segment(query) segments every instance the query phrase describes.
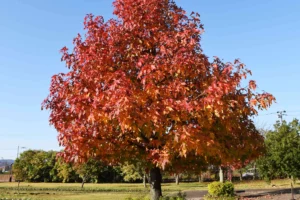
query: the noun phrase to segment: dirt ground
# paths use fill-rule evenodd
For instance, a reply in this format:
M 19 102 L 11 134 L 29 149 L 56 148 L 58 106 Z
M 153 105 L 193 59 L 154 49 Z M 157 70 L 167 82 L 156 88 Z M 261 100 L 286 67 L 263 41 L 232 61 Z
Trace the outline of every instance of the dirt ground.
M 281 194 L 277 195 L 268 195 L 264 196 L 247 198 L 248 197 L 241 198 L 241 200 L 291 200 L 292 198 L 291 194 Z M 300 195 L 298 194 L 293 196 L 295 200 L 300 200 Z
M 272 189 L 266 190 L 259 189 L 255 190 L 237 190 L 236 193 L 240 198 L 238 199 L 243 200 L 290 200 L 292 199 L 291 190 L 292 189 Z M 188 200 L 203 200 L 204 195 L 206 195 L 208 191 L 185 191 L 187 199 Z M 296 200 L 300 200 L 300 188 L 294 188 L 294 199 Z
M 293 192 L 294 194 L 292 197 L 291 189 L 281 189 L 263 190 L 251 190 L 241 191 L 237 191 L 237 194 L 242 197 L 240 198 L 243 200 L 270 200 L 268 199 L 277 200 L 292 200 L 290 199 L 300 200 L 300 188 L 295 188 Z

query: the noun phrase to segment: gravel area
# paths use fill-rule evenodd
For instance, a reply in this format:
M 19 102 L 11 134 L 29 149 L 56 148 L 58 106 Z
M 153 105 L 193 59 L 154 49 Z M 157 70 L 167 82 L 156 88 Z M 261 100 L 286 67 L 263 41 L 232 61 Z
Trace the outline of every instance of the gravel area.
M 269 199 L 276 200 L 292 200 L 291 189 L 267 189 L 269 190 L 261 189 L 253 189 L 251 190 L 237 190 L 236 193 L 240 198 L 238 199 L 245 200 L 271 200 Z M 186 194 L 187 200 L 203 200 L 204 195 L 206 195 L 208 191 L 184 191 Z M 296 200 L 300 200 L 300 188 L 294 188 L 294 199 Z

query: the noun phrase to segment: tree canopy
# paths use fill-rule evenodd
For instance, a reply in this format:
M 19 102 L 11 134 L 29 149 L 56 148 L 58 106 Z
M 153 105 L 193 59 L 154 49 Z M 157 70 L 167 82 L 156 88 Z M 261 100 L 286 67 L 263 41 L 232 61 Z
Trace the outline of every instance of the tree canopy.
M 84 26 L 86 33 L 84 37 L 79 34 L 74 40 L 74 49 L 70 52 L 67 47 L 62 48 L 62 59 L 70 70 L 66 73 L 57 74 L 52 77 L 49 96 L 44 101 L 42 107 L 50 110 L 50 123 L 55 127 L 59 134 L 58 139 L 64 150 L 61 156 L 68 161 L 77 162 L 85 162 L 91 157 L 99 157 L 104 162 L 113 164 L 130 160 L 145 160 L 149 167 L 155 166 L 163 168 L 179 157 L 188 159 L 188 155 L 208 157 L 218 157 L 222 163 L 236 162 L 239 158 L 230 155 L 235 152 L 240 157 L 243 152 L 256 151 L 264 142 L 256 130 L 250 117 L 257 114 L 257 109 L 267 109 L 275 99 L 270 93 L 255 93 L 256 83 L 252 79 L 247 86 L 241 86 L 242 81 L 252 74 L 238 59 L 233 62 L 224 63 L 217 57 L 211 62 L 203 52 L 200 45 L 201 35 L 204 31 L 199 14 L 193 12 L 190 16 L 172 0 L 115 0 L 113 4 L 116 17 L 105 22 L 103 17 L 90 14 L 85 17 Z M 253 138 L 257 141 L 247 145 Z
M 39 182 L 46 182 L 50 181 L 55 180 L 57 179 L 56 174 L 53 170 L 53 166 L 55 165 L 56 152 L 54 151 L 48 151 L 48 152 L 40 150 L 27 150 L 29 151 L 24 151 L 20 156 L 20 158 L 17 158 L 13 166 L 14 175 L 16 176 L 16 180 L 32 181 L 34 182 L 38 181 Z
M 249 87 L 240 87 L 242 79 L 252 73 L 237 60 L 233 63 L 224 63 L 216 57 L 211 63 L 203 53 L 200 44 L 200 37 L 203 31 L 198 14 L 192 14 L 190 18 L 173 1 L 161 0 L 138 1 L 128 0 L 115 0 L 114 5 L 114 13 L 119 19 L 111 19 L 106 22 L 99 16 L 95 17 L 91 14 L 85 18 L 84 27 L 87 31 L 83 39 L 79 34 L 74 40 L 74 49 L 70 54 L 65 46 L 62 50 L 62 59 L 70 70 L 65 74 L 61 73 L 53 76 L 51 82 L 50 93 L 42 106 L 50 110 L 50 123 L 59 131 L 59 144 L 65 147 L 64 155 L 65 159 L 80 161 L 88 158 L 92 155 L 97 155 L 111 162 L 138 156 L 156 165 L 163 166 L 170 161 L 172 155 L 178 154 L 183 157 L 191 150 L 200 155 L 212 154 L 220 155 L 220 149 L 224 149 L 229 142 L 227 137 L 235 137 L 242 132 L 254 132 L 253 123 L 248 117 L 257 113 L 255 105 L 259 108 L 267 108 L 275 98 L 268 93 L 258 94 L 253 92 L 256 87 L 255 81 L 250 81 Z
M 58 152 L 54 151 L 31 150 L 27 150 L 22 152 L 19 158 L 18 157 L 13 165 L 13 173 L 17 181 L 40 182 L 84 182 L 124 182 L 123 178 L 119 168 L 115 167 L 107 166 L 103 165 L 99 160 L 91 159 L 84 163 L 68 163 L 64 161 L 61 157 L 56 158 Z
M 267 132 L 265 141 L 266 149 L 266 154 L 258 160 L 258 167 L 262 176 L 268 179 L 271 179 L 275 177 L 291 177 L 291 176 L 295 178 L 300 176 L 300 125 L 298 120 L 294 119 L 292 122 L 288 123 L 286 121 L 280 122 L 278 120 L 274 126 L 274 130 Z
M 138 180 L 142 180 L 145 173 L 145 169 L 142 168 L 141 163 L 136 162 L 135 164 L 130 164 L 126 162 L 119 168 L 121 169 L 124 180 L 130 182 Z

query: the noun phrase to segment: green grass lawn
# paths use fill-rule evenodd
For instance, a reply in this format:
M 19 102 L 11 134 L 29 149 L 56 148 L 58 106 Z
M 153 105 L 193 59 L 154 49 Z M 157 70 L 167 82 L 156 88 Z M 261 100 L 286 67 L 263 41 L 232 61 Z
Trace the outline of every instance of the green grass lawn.
M 79 183 L 31 183 L 21 182 L 20 185 L 20 190 L 18 195 L 17 183 L 0 183 L 0 198 L 9 198 L 18 199 L 22 198 L 31 199 L 61 199 L 65 200 L 74 199 L 78 199 L 82 200 L 86 199 L 91 200 L 95 199 L 112 200 L 124 199 L 127 197 L 144 197 L 148 196 L 149 192 L 149 185 L 145 189 L 142 184 L 85 184 L 83 189 L 80 188 L 81 184 Z M 167 194 L 185 190 L 204 190 L 207 188 L 207 184 L 203 183 L 182 183 L 179 185 L 172 183 L 167 183 L 162 185 L 163 193 Z
M 80 189 L 81 183 L 30 183 L 22 182 L 20 185 L 20 194 L 18 194 L 17 183 L 13 182 L 14 183 L 0 183 L 0 199 L 8 198 L 9 199 L 30 199 L 34 200 L 41 199 L 50 200 L 54 199 L 65 200 L 92 200 L 96 199 L 109 200 L 122 200 L 128 197 L 144 197 L 148 196 L 149 190 L 149 186 L 145 189 L 142 184 L 85 184 L 84 189 Z M 274 185 L 278 188 L 290 188 L 290 180 L 275 180 L 269 185 L 263 181 L 244 181 L 235 183 L 235 189 L 262 189 L 275 188 L 271 186 Z M 162 187 L 164 195 L 180 191 L 197 190 L 207 190 L 207 183 L 180 183 L 178 186 L 174 183 L 163 183 Z M 294 187 L 300 186 L 298 181 Z
M 1 193 L 0 195 L 0 199 L 8 198 L 8 199 L 37 200 L 43 200 L 41 199 L 50 200 L 86 200 L 84 199 L 91 200 L 120 200 L 124 199 L 127 197 L 143 197 L 147 195 L 146 193 L 141 194 L 137 193 L 120 193 L 122 192 L 115 193 L 117 192 L 111 193 L 113 192 L 107 193 L 87 193 L 67 192 L 51 192 L 43 191 L 41 192 L 36 192 L 32 193 L 26 192 L 20 192 L 20 194 L 8 193 Z

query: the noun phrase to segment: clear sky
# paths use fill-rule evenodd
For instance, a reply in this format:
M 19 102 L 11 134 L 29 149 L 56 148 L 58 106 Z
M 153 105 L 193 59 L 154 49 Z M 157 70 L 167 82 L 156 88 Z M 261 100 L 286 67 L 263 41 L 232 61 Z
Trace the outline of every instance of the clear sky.
M 49 113 L 40 109 L 42 100 L 48 95 L 51 75 L 67 70 L 60 61 L 61 56 L 59 50 L 64 46 L 71 47 L 72 41 L 78 32 L 83 33 L 83 19 L 86 14 L 102 15 L 106 20 L 112 17 L 112 0 L 2 0 L 0 4 L 0 157 L 15 159 L 18 145 L 33 149 L 56 150 L 60 149 L 57 142 L 57 133 L 49 124 L 48 119 Z M 209 57 L 217 56 L 227 61 L 232 61 L 236 58 L 240 58 L 253 73 L 253 79 L 257 81 L 259 88 L 272 93 L 277 99 L 277 104 L 267 111 L 261 113 L 255 120 L 258 125 L 270 127 L 278 119 L 276 114 L 265 115 L 286 109 L 287 114 L 284 118 L 289 121 L 294 117 L 300 117 L 300 69 L 299 65 L 300 51 L 300 0 L 253 0 L 249 1 L 233 0 L 176 0 L 177 4 L 184 8 L 189 13 L 193 11 L 199 12 L 206 31 L 202 38 L 202 46 L 204 51 Z

